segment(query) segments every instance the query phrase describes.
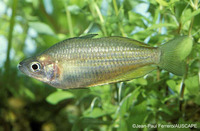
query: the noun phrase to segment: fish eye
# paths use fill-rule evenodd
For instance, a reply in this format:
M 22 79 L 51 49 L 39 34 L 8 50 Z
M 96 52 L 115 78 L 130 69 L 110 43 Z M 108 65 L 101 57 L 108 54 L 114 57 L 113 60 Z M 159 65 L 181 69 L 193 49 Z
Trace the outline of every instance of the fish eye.
M 35 63 L 35 62 L 31 64 L 31 69 L 34 71 L 39 71 L 41 66 L 40 67 L 40 63 Z

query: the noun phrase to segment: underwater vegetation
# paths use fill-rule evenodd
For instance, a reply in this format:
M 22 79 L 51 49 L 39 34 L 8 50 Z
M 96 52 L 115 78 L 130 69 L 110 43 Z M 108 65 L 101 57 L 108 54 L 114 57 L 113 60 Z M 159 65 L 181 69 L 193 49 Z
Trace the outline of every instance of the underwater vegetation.
M 200 15 L 199 0 L 172 0 L 168 1 L 160 0 L 84 0 L 61 0 L 57 1 L 49 0 L 5 0 L 0 2 L 0 109 L 0 131 L 18 131 L 22 130 L 31 131 L 39 130 L 44 131 L 52 131 L 56 130 L 60 131 L 71 130 L 75 131 L 84 130 L 110 131 L 115 130 L 121 131 L 138 130 L 163 130 L 165 129 L 154 125 L 193 124 L 195 126 L 189 125 L 185 130 L 193 129 L 198 131 L 200 123 L 200 50 Z M 136 40 L 146 44 L 144 45 L 155 49 L 164 48 L 170 40 L 177 39 L 183 35 L 192 40 L 192 47 L 183 45 L 184 49 L 180 58 L 187 64 L 168 72 L 170 68 L 154 67 L 155 70 L 141 77 L 127 81 L 120 82 L 80 89 L 58 89 L 21 73 L 17 66 L 22 60 L 38 55 L 56 43 L 66 39 L 87 35 L 88 34 L 98 34 L 93 40 L 101 38 L 112 38 L 112 36 L 118 36 Z M 140 126 L 149 124 L 154 127 L 149 127 L 138 129 Z M 172 61 L 181 62 L 177 59 L 167 59 Z M 57 77 L 50 73 L 48 76 Z M 167 50 L 171 50 L 173 46 L 167 48 Z M 111 46 L 105 43 L 105 46 Z M 106 76 L 107 79 L 112 76 Z

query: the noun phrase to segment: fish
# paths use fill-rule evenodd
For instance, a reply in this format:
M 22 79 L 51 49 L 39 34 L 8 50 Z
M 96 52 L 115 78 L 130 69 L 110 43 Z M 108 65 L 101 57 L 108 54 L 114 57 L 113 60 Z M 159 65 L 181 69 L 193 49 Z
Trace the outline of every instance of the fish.
M 38 55 L 28 58 L 20 62 L 18 65 L 19 70 L 29 77 L 32 77 L 48 84 L 56 88 L 66 89 L 77 88 L 82 88 L 95 86 L 118 82 L 131 80 L 145 75 L 158 68 L 158 67 L 179 76 L 183 75 L 185 72 L 185 68 L 186 64 L 185 60 L 190 53 L 192 49 L 193 41 L 189 36 L 179 36 L 157 47 L 152 47 L 148 45 L 133 39 L 124 37 L 116 36 L 105 37 L 99 38 L 94 38 L 95 34 L 90 34 L 85 36 L 70 38 L 57 43 Z

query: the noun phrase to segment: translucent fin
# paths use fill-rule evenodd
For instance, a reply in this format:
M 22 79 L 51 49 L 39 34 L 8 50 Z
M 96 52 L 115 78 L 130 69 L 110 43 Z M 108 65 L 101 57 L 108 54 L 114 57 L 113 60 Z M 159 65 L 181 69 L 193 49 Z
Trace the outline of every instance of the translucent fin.
M 178 37 L 164 44 L 159 47 L 161 50 L 161 54 L 160 63 L 157 65 L 161 68 L 173 73 L 173 74 L 178 75 L 183 75 L 185 72 L 185 59 L 190 53 L 192 49 L 192 46 L 193 42 L 191 38 L 187 36 L 180 36 L 182 37 Z
M 84 39 L 93 38 L 94 37 L 98 35 L 99 34 L 88 34 L 88 35 L 77 37 L 75 38 Z
M 135 45 L 146 47 L 150 47 L 151 48 L 150 46 L 146 44 L 133 39 L 124 37 L 116 36 L 112 36 L 109 38 L 113 38 L 124 41 L 125 42 L 130 42 Z
M 67 40 L 78 39 L 87 39 L 95 37 L 95 36 L 99 34 L 88 34 L 88 35 L 77 37 L 75 37 L 67 39 Z
M 158 67 L 154 66 L 143 66 L 145 67 L 141 67 L 132 71 L 128 72 L 113 79 L 107 82 L 108 83 L 112 83 L 120 81 L 124 81 L 131 80 L 135 78 L 141 77 L 156 69 Z
M 97 86 L 111 83 L 115 83 L 117 82 L 131 80 L 135 78 L 141 77 L 158 68 L 154 66 L 143 66 L 145 67 L 141 67 L 132 71 L 125 73 L 113 79 L 107 80 L 108 81 L 103 81 L 89 85 L 86 86 L 88 87 Z
M 98 35 L 99 34 L 88 34 L 88 35 L 77 37 L 75 37 L 63 40 L 62 42 L 68 41 L 69 40 L 82 39 L 89 39 L 94 37 Z

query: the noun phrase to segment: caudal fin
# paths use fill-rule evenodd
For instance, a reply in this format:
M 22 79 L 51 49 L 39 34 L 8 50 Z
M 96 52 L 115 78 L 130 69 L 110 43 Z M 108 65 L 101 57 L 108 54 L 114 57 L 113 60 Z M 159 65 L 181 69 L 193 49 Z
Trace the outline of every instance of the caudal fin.
M 178 75 L 183 75 L 185 72 L 185 59 L 190 53 L 191 52 L 193 43 L 192 38 L 191 38 L 187 36 L 180 36 L 164 44 L 159 47 L 161 50 L 161 56 L 160 61 L 158 65 L 161 68 L 173 73 L 173 74 Z

